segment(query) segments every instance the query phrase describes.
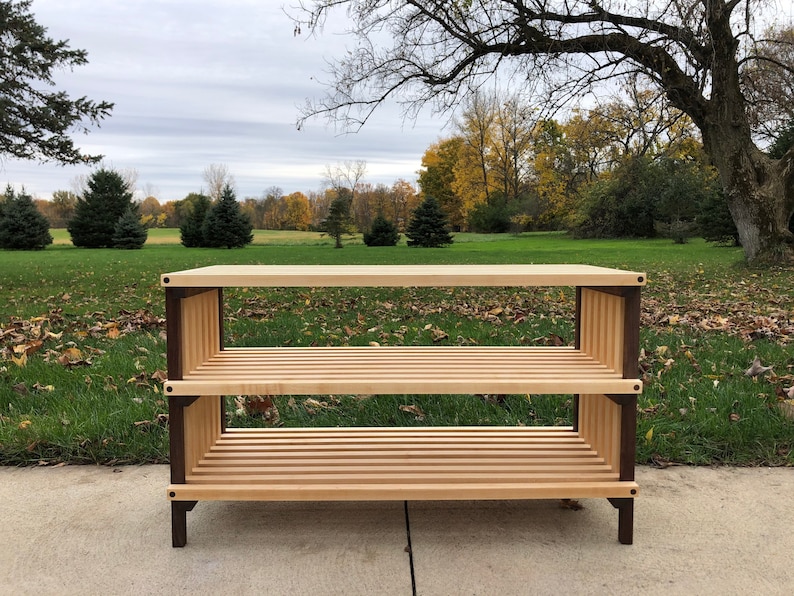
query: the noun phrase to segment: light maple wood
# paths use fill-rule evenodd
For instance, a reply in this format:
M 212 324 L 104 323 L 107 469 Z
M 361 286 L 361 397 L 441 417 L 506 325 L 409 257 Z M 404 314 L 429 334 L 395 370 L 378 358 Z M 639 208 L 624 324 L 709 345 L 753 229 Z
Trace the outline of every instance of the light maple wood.
M 191 470 L 218 441 L 221 435 L 220 429 L 221 427 L 219 398 L 214 396 L 202 396 L 189 407 L 185 408 L 184 420 L 185 444 L 185 470 Z
M 217 292 L 204 292 L 182 300 L 181 307 L 181 315 L 183 323 L 181 350 L 184 370 L 193 370 L 205 362 L 219 351 L 221 343 L 220 333 L 218 296 Z
M 407 485 L 403 483 L 387 484 L 341 484 L 331 487 L 313 484 L 262 485 L 256 484 L 231 485 L 215 484 L 187 484 L 169 485 L 168 489 L 171 501 L 227 500 L 248 501 L 345 501 L 368 500 L 437 500 L 540 499 L 617 498 L 634 498 L 638 493 L 638 485 L 634 482 L 572 482 L 504 483 L 469 483 L 458 485 L 442 485 L 435 483 Z
M 619 405 L 603 395 L 580 395 L 579 402 L 579 435 L 601 455 L 614 472 L 619 472 L 620 460 L 620 427 L 621 411 Z
M 620 425 L 632 419 L 625 405 L 627 396 L 640 393 L 643 386 L 630 369 L 637 336 L 628 333 L 638 321 L 638 291 L 624 288 L 645 285 L 645 274 L 581 265 L 349 266 L 256 266 L 215 266 L 162 275 L 162 285 L 171 288 L 208 288 L 184 293 L 179 300 L 180 336 L 178 359 L 168 356 L 178 374 L 164 385 L 166 395 L 187 398 L 181 410 L 184 421 L 185 483 L 172 483 L 167 490 L 174 507 L 197 500 L 303 500 L 506 499 L 608 497 L 621 507 L 619 540 L 631 543 L 633 500 L 640 490 L 633 480 L 633 438 Z M 223 347 L 217 287 L 424 286 L 550 286 L 554 285 L 579 286 L 577 347 L 505 346 Z M 576 427 L 440 427 L 390 428 L 225 429 L 220 395 L 319 395 L 338 394 L 578 394 L 578 415 Z M 174 545 L 184 545 L 184 507 L 175 518 Z M 629 295 L 635 296 L 629 311 Z
M 240 394 L 267 395 L 356 393 L 373 394 L 545 393 L 574 393 L 583 390 L 594 393 L 640 393 L 641 386 L 636 379 L 624 379 L 621 373 L 604 365 L 581 350 L 565 347 L 509 347 L 497 346 L 475 347 L 437 346 L 429 347 L 384 346 L 376 347 L 286 348 L 230 348 L 220 351 L 183 373 L 183 379 L 164 383 L 168 395 Z
M 620 482 L 614 469 L 570 427 L 422 427 L 402 428 L 234 429 L 223 433 L 200 461 L 189 469 L 186 485 L 172 485 L 173 499 L 242 499 L 281 500 L 290 489 L 307 498 L 326 500 L 356 498 L 429 498 L 478 498 L 486 485 L 490 487 L 489 498 L 538 498 L 556 489 L 556 498 L 592 496 L 625 496 L 637 493 L 637 484 Z
M 583 288 L 581 294 L 581 314 L 580 349 L 619 375 L 623 374 L 622 365 L 624 326 L 624 315 L 625 307 L 623 297 L 597 291 L 589 288 Z
M 593 496 L 619 497 L 638 494 L 635 482 L 619 482 L 617 471 L 571 427 L 422 427 L 399 428 L 231 429 L 221 435 L 205 455 L 188 472 L 186 485 L 171 485 L 172 499 L 239 499 L 282 500 L 290 490 L 306 498 L 329 500 L 353 498 L 479 498 L 486 484 L 491 488 L 487 498 L 541 498 L 552 490 L 557 498 Z
M 540 264 L 536 265 L 514 264 L 506 265 L 490 264 L 486 265 L 219 265 L 163 274 L 160 283 L 166 287 L 368 287 L 533 286 L 641 286 L 646 284 L 646 274 L 586 265 L 556 264 Z

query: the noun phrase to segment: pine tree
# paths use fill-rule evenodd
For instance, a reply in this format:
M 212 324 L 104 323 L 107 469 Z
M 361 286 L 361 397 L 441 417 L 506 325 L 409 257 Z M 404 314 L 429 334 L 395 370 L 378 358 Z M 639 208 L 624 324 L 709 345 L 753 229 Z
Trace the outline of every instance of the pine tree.
M 195 200 L 192 201 L 192 209 L 189 215 L 180 228 L 181 243 L 186 247 L 201 247 L 205 246 L 204 231 L 204 223 L 211 206 L 210 200 L 206 195 L 200 194 L 195 196 Z
M 363 240 L 367 246 L 395 246 L 399 240 L 400 235 L 395 224 L 384 217 L 382 213 L 374 219 L 370 230 L 364 233 Z
M 210 210 L 203 225 L 204 245 L 210 247 L 240 248 L 252 242 L 253 238 L 251 221 L 247 214 L 241 212 L 234 192 L 230 185 L 226 184 L 217 203 Z
M 120 174 L 112 170 L 101 168 L 90 176 L 87 183 L 88 189 L 76 204 L 75 213 L 67 227 L 75 246 L 91 248 L 112 247 L 116 224 L 125 212 L 132 207 L 132 193 Z
M 0 1 L 0 54 L 2 61 L 0 76 L 2 83 L 2 117 L 0 121 L 0 154 L 38 161 L 51 161 L 63 164 L 96 163 L 102 156 L 83 154 L 68 135 L 75 131 L 87 131 L 89 124 L 97 124 L 109 115 L 113 107 L 112 103 L 91 101 L 87 97 L 71 98 L 65 91 L 51 88 L 56 86 L 55 79 L 58 73 L 87 63 L 87 51 L 69 48 L 69 40 L 55 40 L 47 35 L 47 29 L 35 21 L 30 0 Z
M 429 195 L 414 211 L 406 231 L 407 245 L 432 248 L 445 246 L 452 243 L 453 239 L 448 230 L 447 218 L 436 199 Z
M 113 238 L 113 247 L 124 249 L 140 249 L 145 243 L 149 232 L 141 222 L 137 208 L 130 207 L 119 219 L 115 227 Z
M 22 250 L 40 250 L 52 243 L 53 239 L 49 231 L 49 224 L 47 220 L 36 208 L 30 196 L 23 190 L 17 195 L 9 184 L 5 192 L 5 201 L 0 212 L 0 248 Z
M 342 236 L 346 234 L 352 234 L 354 231 L 354 224 L 350 213 L 352 201 L 350 196 L 345 192 L 341 192 L 331 203 L 327 217 L 321 224 L 319 229 L 335 239 L 335 248 L 343 248 L 342 240 Z

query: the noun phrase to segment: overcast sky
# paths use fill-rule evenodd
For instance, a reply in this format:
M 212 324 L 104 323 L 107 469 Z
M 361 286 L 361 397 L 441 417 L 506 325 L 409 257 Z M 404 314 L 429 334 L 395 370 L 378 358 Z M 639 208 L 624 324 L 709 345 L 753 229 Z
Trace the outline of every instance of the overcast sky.
M 89 64 L 57 76 L 58 87 L 74 96 L 115 102 L 113 114 L 88 135 L 75 136 L 79 146 L 87 153 L 105 155 L 105 166 L 138 172 L 138 188 L 164 201 L 180 199 L 205 187 L 202 174 L 209 164 L 225 164 L 237 182 L 238 198 L 257 196 L 275 185 L 287 193 L 322 189 L 325 168 L 349 160 L 367 161 L 366 182 L 391 184 L 401 178 L 414 183 L 423 153 L 436 140 L 451 133 L 444 119 L 425 112 L 417 121 L 403 121 L 397 107 L 380 108 L 360 132 L 343 136 L 321 120 L 313 120 L 300 132 L 294 126 L 306 98 L 322 96 L 327 57 L 340 56 L 351 39 L 337 33 L 345 28 L 343 10 L 322 36 L 293 35 L 293 23 L 281 8 L 291 0 L 33 0 L 32 11 L 53 39 L 69 39 L 71 47 L 88 50 Z M 48 198 L 54 190 L 72 190 L 74 178 L 90 173 L 91 167 L 44 165 L 0 157 L 0 185 L 24 186 L 33 197 Z M 794 0 L 768 0 L 772 11 L 782 20 L 791 20 Z
M 444 133 L 443 122 L 427 113 L 418 122 L 403 122 L 398 110 L 382 110 L 357 134 L 341 135 L 322 120 L 315 120 L 299 132 L 294 125 L 306 98 L 321 96 L 326 57 L 340 55 L 349 39 L 329 32 L 319 37 L 294 36 L 292 21 L 284 14 L 280 0 L 34 0 L 31 9 L 53 39 L 68 39 L 72 48 L 87 49 L 89 64 L 57 75 L 58 86 L 74 96 L 115 102 L 113 114 L 89 134 L 74 137 L 84 152 L 105 155 L 105 166 L 137 170 L 139 188 L 152 192 L 162 201 L 180 199 L 205 187 L 202 174 L 209 164 L 226 164 L 237 182 L 238 198 L 257 196 L 274 185 L 286 192 L 319 190 L 323 184 L 325 168 L 347 160 L 367 161 L 366 182 L 390 184 L 401 178 L 414 184 L 423 152 Z M 33 197 L 48 198 L 55 189 L 71 190 L 73 179 L 92 170 L 87 166 L 54 166 L 4 158 L 0 166 L 0 184 L 23 185 Z

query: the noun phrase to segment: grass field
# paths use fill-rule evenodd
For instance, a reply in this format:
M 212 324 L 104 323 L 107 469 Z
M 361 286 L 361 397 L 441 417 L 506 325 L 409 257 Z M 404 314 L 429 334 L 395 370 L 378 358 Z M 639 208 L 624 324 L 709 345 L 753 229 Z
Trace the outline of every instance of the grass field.
M 664 240 L 574 241 L 561 234 L 458 235 L 454 244 L 445 249 L 369 248 L 353 237 L 341 251 L 332 249 L 332 240 L 315 233 L 258 231 L 253 245 L 239 250 L 187 249 L 179 245 L 177 230 L 152 230 L 145 248 L 137 251 L 75 249 L 63 230 L 55 230 L 56 244 L 41 252 L 0 252 L 0 464 L 75 462 L 129 463 L 167 460 L 167 408 L 159 387 L 165 370 L 164 304 L 160 273 L 218 263 L 586 263 L 646 271 L 650 282 L 643 295 L 640 363 L 645 383 L 638 420 L 638 462 L 656 462 L 794 465 L 794 421 L 786 417 L 786 390 L 794 384 L 794 283 L 792 269 L 752 270 L 742 265 L 740 249 L 711 247 L 698 240 L 679 246 Z M 431 343 L 443 333 L 445 343 L 543 343 L 556 336 L 572 342 L 573 291 L 556 288 L 511 289 L 279 289 L 259 292 L 243 288 L 227 292 L 227 341 L 238 345 L 275 344 Z M 330 396 L 309 400 L 304 396 L 277 398 L 264 417 L 229 398 L 229 415 L 235 425 L 560 424 L 570 420 L 570 396 L 517 396 L 500 401 L 476 396 Z M 753 378 L 743 374 L 757 356 L 773 369 Z

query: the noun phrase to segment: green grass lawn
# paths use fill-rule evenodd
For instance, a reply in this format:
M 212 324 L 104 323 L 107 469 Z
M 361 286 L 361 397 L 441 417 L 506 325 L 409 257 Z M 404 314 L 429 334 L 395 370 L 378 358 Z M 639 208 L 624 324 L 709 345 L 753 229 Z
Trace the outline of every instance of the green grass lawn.
M 40 252 L 0 251 L 0 463 L 113 462 L 165 461 L 167 457 L 167 407 L 159 386 L 165 370 L 164 304 L 160 273 L 219 263 L 331 264 L 336 263 L 585 263 L 645 271 L 650 282 L 644 292 L 640 360 L 645 386 L 638 415 L 638 462 L 716 463 L 794 465 L 794 421 L 784 416 L 784 391 L 794 384 L 793 334 L 794 272 L 790 269 L 754 270 L 742 265 L 740 249 L 711 247 L 699 240 L 676 246 L 668 240 L 573 240 L 561 234 L 486 235 L 459 234 L 449 248 L 365 247 L 358 236 L 347 240 L 344 250 L 332 249 L 332 240 L 315 233 L 257 231 L 253 245 L 238 250 L 186 249 L 178 244 L 178 230 L 151 230 L 148 243 L 139 251 L 72 248 L 64 231 L 55 229 L 56 244 Z M 238 289 L 226 291 L 227 341 L 238 345 L 319 343 L 332 345 L 377 342 L 384 344 L 432 344 L 435 329 L 445 334 L 444 343 L 542 343 L 555 335 L 572 342 L 573 292 L 561 288 L 405 289 Z M 329 396 L 321 398 L 290 396 L 275 399 L 267 419 L 250 415 L 229 399 L 229 415 L 235 425 L 559 424 L 569 422 L 571 396 L 517 396 L 496 400 L 479 396 Z M 756 356 L 774 369 L 753 379 L 743 374 Z M 485 315 L 501 308 L 498 318 Z

